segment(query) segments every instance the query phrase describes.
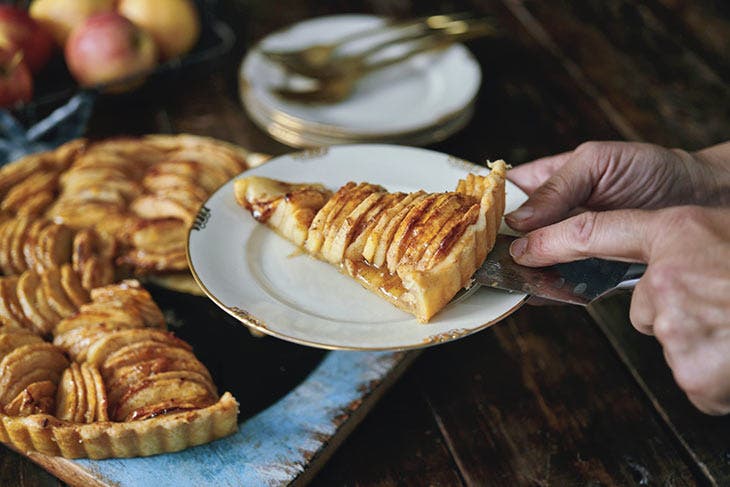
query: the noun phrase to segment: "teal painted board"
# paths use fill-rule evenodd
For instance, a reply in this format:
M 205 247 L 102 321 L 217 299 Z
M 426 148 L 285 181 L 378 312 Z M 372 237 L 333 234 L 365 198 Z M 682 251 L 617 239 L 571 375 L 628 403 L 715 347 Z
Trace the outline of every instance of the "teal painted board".
M 314 468 L 314 464 L 328 456 L 341 439 L 337 436 L 350 431 L 357 421 L 358 411 L 369 409 L 386 388 L 400 373 L 415 354 L 399 352 L 329 352 L 306 379 L 274 404 L 242 422 L 236 434 L 218 441 L 176 453 L 143 458 L 72 461 L 73 466 L 103 484 L 125 486 L 259 486 L 286 485 L 295 481 L 304 482 L 310 478 L 307 471 Z M 63 479 L 73 483 L 79 482 L 78 476 Z

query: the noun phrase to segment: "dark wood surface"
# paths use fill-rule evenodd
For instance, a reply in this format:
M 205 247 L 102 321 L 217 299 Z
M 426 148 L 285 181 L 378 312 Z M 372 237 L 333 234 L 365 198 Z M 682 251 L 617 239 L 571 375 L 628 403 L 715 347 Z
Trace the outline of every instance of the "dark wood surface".
M 628 320 L 628 298 L 616 295 L 586 310 L 575 307 L 525 307 L 500 324 L 475 336 L 425 351 L 313 480 L 319 485 L 730 485 L 730 418 L 707 417 L 695 411 L 674 383 L 657 343 L 633 331 Z M 589 139 L 630 139 L 694 149 L 728 139 L 730 120 L 730 5 L 719 0 L 570 0 L 372 1 L 228 0 L 220 9 L 238 33 L 239 41 L 230 59 L 217 70 L 186 74 L 165 85 L 150 86 L 133 96 L 101 100 L 92 121 L 90 135 L 182 131 L 216 136 L 258 151 L 280 154 L 289 150 L 266 136 L 247 119 L 237 99 L 236 66 L 247 45 L 275 29 L 310 16 L 352 11 L 404 16 L 473 9 L 495 16 L 503 36 L 468 44 L 483 66 L 484 80 L 473 121 L 462 132 L 432 148 L 475 161 L 502 157 L 514 164 L 571 148 Z M 0 447 L 0 486 L 57 485 L 55 479 L 17 454 Z

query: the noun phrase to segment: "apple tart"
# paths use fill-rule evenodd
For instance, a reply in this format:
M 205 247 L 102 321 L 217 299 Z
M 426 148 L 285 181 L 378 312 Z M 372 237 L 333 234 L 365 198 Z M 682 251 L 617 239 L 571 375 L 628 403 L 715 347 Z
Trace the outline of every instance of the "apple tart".
M 0 169 L 0 221 L 12 221 L 12 228 L 0 233 L 0 249 L 11 249 L 6 243 L 19 244 L 33 238 L 41 239 L 40 228 L 28 228 L 16 221 L 22 219 L 26 222 L 42 217 L 64 227 L 57 229 L 60 241 L 70 231 L 94 230 L 99 238 L 113 241 L 116 247 L 109 249 L 115 266 L 135 275 L 156 277 L 173 286 L 176 282 L 191 290 L 183 276 L 189 276 L 185 252 L 186 232 L 193 222 L 200 206 L 214 190 L 249 167 L 262 163 L 266 157 L 218 140 L 190 135 L 150 135 L 136 138 L 119 138 L 93 142 L 85 139 L 74 140 L 52 151 L 27 156 Z M 15 260 L 5 261 L 0 254 L 0 268 L 5 275 L 22 272 L 26 267 Z
M 220 396 L 207 368 L 196 358 L 190 345 L 168 332 L 162 312 L 145 289 L 134 279 L 85 291 L 77 279 L 74 285 L 79 293 L 73 301 L 61 284 L 58 291 L 75 310 L 51 321 L 52 343 L 44 341 L 32 326 L 4 327 L 0 332 L 0 440 L 22 450 L 74 458 L 81 457 L 98 458 L 140 456 L 175 451 L 214 440 L 234 432 L 237 427 L 237 402 L 228 392 Z M 19 281 L 14 277 L 4 277 L 1 282 Z M 42 301 L 32 303 L 36 310 Z M 63 273 L 51 271 L 56 278 Z
M 469 285 L 473 274 L 483 262 L 494 243 L 505 207 L 505 178 L 507 167 L 503 160 L 490 164 L 491 172 L 485 176 L 470 174 L 458 183 L 455 191 L 443 193 L 391 193 L 377 184 L 349 182 L 334 193 L 318 184 L 293 184 L 255 176 L 241 178 L 235 182 L 236 200 L 260 222 L 264 223 L 311 255 L 336 266 L 342 271 L 396 306 L 414 315 L 421 322 L 426 323 L 447 304 L 459 290 Z
M 265 159 L 232 145 L 204 137 L 154 135 L 137 138 L 120 138 L 97 142 L 79 139 L 51 151 L 28 156 L 0 169 L 0 440 L 20 450 L 69 457 L 109 458 L 148 455 L 176 451 L 226 436 L 236 430 L 238 405 L 230 393 L 219 394 L 207 368 L 196 358 L 191 346 L 167 331 L 163 314 L 148 292 L 132 276 L 188 276 L 185 254 L 186 233 L 206 197 L 230 178 Z

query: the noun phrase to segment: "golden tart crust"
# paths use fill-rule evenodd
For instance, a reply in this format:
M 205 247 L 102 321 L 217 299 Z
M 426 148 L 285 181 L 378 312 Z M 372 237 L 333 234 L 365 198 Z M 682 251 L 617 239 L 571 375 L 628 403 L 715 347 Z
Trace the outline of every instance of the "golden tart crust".
M 364 286 L 400 308 L 415 315 L 419 321 L 426 323 L 447 304 L 459 290 L 469 285 L 473 274 L 483 262 L 494 243 L 505 208 L 505 181 L 507 166 L 503 160 L 490 164 L 491 172 L 486 177 L 470 174 L 459 182 L 454 192 L 428 194 L 422 191 L 409 194 L 388 192 L 378 184 L 349 182 L 333 194 L 319 184 L 292 184 L 261 177 L 245 177 L 235 181 L 236 200 L 259 221 L 266 224 L 313 256 L 337 266 Z
M 0 440 L 24 452 L 34 451 L 48 455 L 62 456 L 68 458 L 90 458 L 95 459 L 145 456 L 178 451 L 230 435 L 237 430 L 237 403 L 230 393 L 226 393 L 214 404 L 205 408 L 164 415 L 141 421 L 121 422 L 96 422 L 88 424 L 71 423 L 46 414 L 36 414 L 24 417 L 12 417 L 0 413 Z

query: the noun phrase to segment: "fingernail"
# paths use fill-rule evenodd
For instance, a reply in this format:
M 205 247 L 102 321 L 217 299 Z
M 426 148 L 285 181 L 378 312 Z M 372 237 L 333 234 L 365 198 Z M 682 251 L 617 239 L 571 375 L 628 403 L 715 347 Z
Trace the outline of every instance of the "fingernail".
M 514 222 L 518 222 L 529 219 L 534 213 L 534 208 L 530 206 L 522 206 L 516 210 L 506 215 L 506 218 Z
M 515 259 L 519 258 L 525 253 L 527 246 L 528 242 L 528 238 L 520 238 L 511 243 L 509 251 L 511 256 Z

